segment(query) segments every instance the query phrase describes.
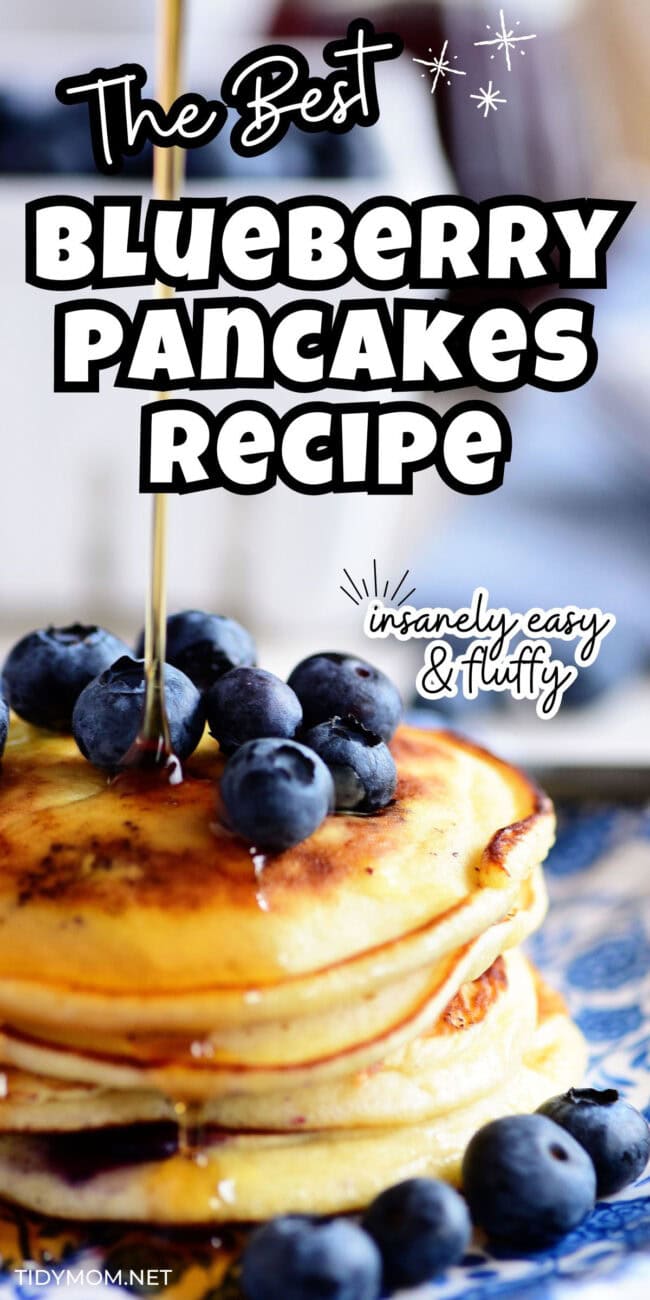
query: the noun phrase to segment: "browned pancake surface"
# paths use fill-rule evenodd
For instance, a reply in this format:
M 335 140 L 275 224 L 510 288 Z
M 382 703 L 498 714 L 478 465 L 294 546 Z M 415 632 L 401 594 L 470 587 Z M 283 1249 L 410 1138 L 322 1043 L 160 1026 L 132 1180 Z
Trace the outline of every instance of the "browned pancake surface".
M 71 739 L 43 734 L 16 722 L 11 730 L 0 785 L 0 977 L 107 990 L 153 992 L 267 984 L 330 966 L 403 935 L 460 904 L 485 883 L 507 883 L 512 863 L 522 878 L 542 856 L 552 832 L 552 811 L 518 772 L 446 734 L 401 728 L 392 744 L 399 778 L 395 803 L 374 817 L 330 816 L 314 835 L 288 852 L 264 857 L 229 832 L 219 818 L 214 796 L 223 763 L 213 742 L 206 738 L 179 788 L 135 774 L 109 782 L 82 759 Z

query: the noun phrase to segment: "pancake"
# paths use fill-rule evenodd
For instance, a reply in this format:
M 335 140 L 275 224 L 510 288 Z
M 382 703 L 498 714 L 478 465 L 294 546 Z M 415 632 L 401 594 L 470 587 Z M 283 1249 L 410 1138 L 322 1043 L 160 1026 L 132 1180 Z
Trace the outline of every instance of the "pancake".
M 318 1129 L 409 1123 L 440 1114 L 490 1091 L 521 1059 L 532 1038 L 537 1018 L 535 987 L 530 967 L 517 949 L 498 959 L 479 977 L 462 985 L 433 1026 L 425 1033 L 374 1067 L 322 1084 L 246 1097 L 240 1093 L 199 1102 L 191 1108 L 191 1123 L 238 1130 L 255 1129 L 275 1130 Z M 176 1105 L 161 1093 L 141 1090 L 121 1091 L 31 1074 L 11 1068 L 5 1074 L 4 1096 L 0 1100 L 0 1131 L 64 1131 L 179 1119 Z
M 0 1017 L 14 1024 L 23 1022 L 55 1028 L 65 1026 L 83 1031 L 91 1024 L 101 1033 L 139 1033 L 145 1025 L 151 1032 L 173 1032 L 200 1035 L 216 1029 L 264 1023 L 275 1024 L 280 1018 L 309 1016 L 320 1010 L 340 1012 L 352 999 L 361 998 L 391 984 L 401 976 L 430 965 L 462 946 L 468 939 L 516 912 L 535 872 L 522 883 L 496 889 L 488 887 L 477 890 L 461 904 L 397 940 L 373 948 L 348 961 L 305 976 L 287 980 L 267 988 L 205 989 L 183 994 L 105 994 L 74 986 L 48 986 L 31 981 L 0 978 Z
M 202 1146 L 185 1151 L 175 1150 L 170 1126 L 149 1130 L 149 1155 L 154 1149 L 157 1159 L 137 1159 L 139 1133 L 127 1130 L 110 1130 L 109 1157 L 102 1166 L 88 1161 L 88 1147 L 67 1139 L 28 1135 L 0 1136 L 0 1194 L 13 1202 L 45 1214 L 73 1218 L 183 1224 L 255 1221 L 286 1212 L 326 1214 L 361 1208 L 384 1187 L 411 1176 L 436 1176 L 458 1183 L 464 1147 L 479 1126 L 501 1115 L 534 1110 L 547 1097 L 566 1088 L 582 1074 L 585 1062 L 584 1042 L 557 999 L 546 994 L 541 985 L 536 1029 L 521 1063 L 485 1095 L 426 1122 L 400 1126 L 291 1133 L 208 1134 Z
M 479 976 L 501 952 L 519 942 L 539 924 L 546 908 L 546 894 L 539 870 L 522 888 L 522 906 L 426 973 L 428 984 L 424 997 L 419 997 L 405 1016 L 372 1036 L 365 1004 L 358 1008 L 360 1037 L 343 1047 L 340 1043 L 324 1056 L 309 1035 L 309 1022 L 287 1023 L 289 1042 L 297 1047 L 300 1059 L 283 1058 L 282 1023 L 275 1027 L 275 1035 L 266 1041 L 274 1059 L 250 1063 L 241 1055 L 229 1057 L 218 1034 L 211 1041 L 211 1052 L 204 1041 L 190 1044 L 171 1038 L 153 1044 L 132 1039 L 121 1044 L 122 1052 L 101 1053 L 101 1037 L 95 1037 L 92 1051 L 59 1041 L 40 1039 L 20 1028 L 5 1026 L 0 1036 L 0 1062 L 36 1073 L 123 1089 L 153 1088 L 178 1101 L 196 1101 L 219 1095 L 266 1092 L 278 1088 L 306 1087 L 370 1067 L 432 1026 L 462 984 Z M 343 1009 L 338 1013 L 342 1026 L 349 1021 Z
M 218 785 L 223 763 L 215 742 L 205 737 L 178 788 L 137 772 L 109 781 L 84 761 L 71 740 L 14 723 L 0 779 L 0 1047 L 5 1086 L 0 1102 L 0 1195 L 34 1210 L 63 1217 L 197 1225 L 234 1220 L 250 1221 L 291 1210 L 323 1214 L 358 1208 L 390 1182 L 421 1172 L 456 1180 L 464 1147 L 477 1127 L 497 1115 L 533 1108 L 553 1092 L 580 1079 L 585 1049 L 564 1008 L 537 982 L 518 946 L 543 920 L 547 902 L 541 864 L 554 836 L 553 806 L 520 772 L 454 735 L 400 727 L 392 743 L 399 778 L 394 802 L 376 816 L 331 815 L 310 838 L 285 853 L 264 856 L 229 832 L 218 817 Z
M 303 1005 L 336 1006 L 353 994 L 395 981 L 395 975 L 442 958 L 508 913 L 521 883 L 549 849 L 554 827 L 552 807 L 519 772 L 451 735 L 400 728 L 393 743 L 399 778 L 395 803 L 373 817 L 335 816 L 296 848 L 263 861 L 216 820 L 213 783 L 223 767 L 216 745 L 207 738 L 189 764 L 181 788 L 126 776 L 109 783 L 80 757 L 72 739 L 42 734 L 17 721 L 10 732 L 0 785 L 0 1016 L 130 1030 L 176 1027 L 194 1032 L 248 1020 L 299 1014 Z

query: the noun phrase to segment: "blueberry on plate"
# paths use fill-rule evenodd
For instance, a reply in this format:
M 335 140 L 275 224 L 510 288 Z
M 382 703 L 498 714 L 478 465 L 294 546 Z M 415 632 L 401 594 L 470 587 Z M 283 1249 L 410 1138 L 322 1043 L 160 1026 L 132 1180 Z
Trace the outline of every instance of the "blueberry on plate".
M 73 713 L 72 725 L 74 737 L 81 752 L 94 766 L 116 771 L 138 734 L 143 715 L 145 692 L 144 663 L 124 656 L 97 677 L 81 692 Z M 170 665 L 165 665 L 165 698 L 172 750 L 181 761 L 188 757 L 196 747 L 203 732 L 205 717 L 204 703 L 200 692 L 184 674 Z
M 302 710 L 299 700 L 290 686 L 272 673 L 255 667 L 238 667 L 230 670 L 217 680 L 206 694 L 207 718 L 211 733 L 225 753 L 230 753 L 247 740 L 265 737 L 293 738 L 302 721 Z
M 295 1216 L 287 1216 L 270 1221 L 253 1234 L 243 1254 L 242 1269 L 242 1287 L 247 1300 L 312 1300 L 316 1297 L 325 1297 L 329 1300 L 378 1300 L 381 1287 L 381 1259 L 376 1246 L 367 1234 L 352 1222 L 345 1219 L 317 1221 Z
M 227 617 L 195 610 L 188 610 L 171 615 L 167 621 L 166 661 L 184 672 L 201 691 L 205 691 L 220 677 L 234 667 L 255 665 L 256 659 L 256 647 L 251 635 L 236 621 Z M 144 654 L 144 633 L 140 633 L 136 649 L 136 656 L 141 659 Z
M 306 658 L 295 667 L 288 680 L 301 702 L 306 726 L 310 727 L 335 717 L 353 716 L 368 729 L 387 741 L 391 739 L 402 714 L 402 701 L 397 688 L 384 673 L 360 658 L 335 652 L 323 652 Z
M 543 1114 L 509 1116 L 488 1123 L 475 1134 L 467 1147 L 462 1168 L 463 1190 L 474 1222 L 484 1229 L 490 1239 L 523 1249 L 543 1248 L 578 1226 L 595 1205 L 596 1177 L 592 1160 L 572 1136 Z
M 7 738 L 9 726 L 9 709 L 5 699 L 0 694 L 0 758 L 3 754 Z
M 616 1090 L 587 1089 L 572 1089 L 545 1102 L 538 1110 L 571 1134 L 590 1156 L 596 1170 L 597 1196 L 602 1197 L 612 1195 L 639 1178 L 643 1172 L 650 1156 L 650 1127 L 644 1116 L 635 1108 L 621 1098 Z
M 62 627 L 49 627 L 31 632 L 16 643 L 9 653 L 3 668 L 3 688 L 10 705 L 19 716 L 34 725 L 57 731 L 70 731 L 73 708 L 80 693 L 89 682 L 128 651 L 125 644 L 103 628 L 78 624 Z
M 377 1244 L 383 1260 L 384 1286 L 387 1291 L 417 1286 L 432 1279 L 446 1268 L 458 1262 L 466 1251 L 471 1235 L 470 1217 L 464 1200 L 452 1187 L 438 1180 L 426 1178 L 414 1178 L 391 1187 L 379 1195 L 370 1206 L 363 1219 L 363 1227 Z
M 262 850 L 282 851 L 302 841 L 315 831 L 334 806 L 334 790 L 331 776 L 326 766 L 317 754 L 295 741 L 276 738 L 265 738 L 247 742 L 237 749 L 225 766 L 221 783 L 221 798 L 228 821 L 234 830 Z
M 352 716 L 343 719 L 336 718 L 313 727 L 303 735 L 304 742 L 320 756 L 329 768 L 334 781 L 336 809 L 372 812 L 384 807 L 394 796 L 397 783 L 397 773 L 394 760 L 387 746 L 376 733 L 370 732 Z

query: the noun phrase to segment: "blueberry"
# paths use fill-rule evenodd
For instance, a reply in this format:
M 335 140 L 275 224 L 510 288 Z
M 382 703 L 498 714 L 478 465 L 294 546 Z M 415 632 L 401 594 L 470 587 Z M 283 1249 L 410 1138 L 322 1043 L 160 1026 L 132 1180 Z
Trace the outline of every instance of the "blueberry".
M 492 1240 L 505 1242 L 523 1249 L 535 1249 L 550 1244 L 577 1226 L 594 1207 L 596 1190 L 595 1170 L 590 1157 L 570 1135 L 544 1115 L 511 1115 L 488 1123 L 475 1134 L 466 1150 L 462 1169 L 463 1189 L 473 1221 L 482 1227 Z
M 200 690 L 205 691 L 220 677 L 234 667 L 255 665 L 256 659 L 256 647 L 250 634 L 235 620 L 219 615 L 192 610 L 171 615 L 167 621 L 167 638 L 166 661 L 179 669 L 189 677 Z M 144 653 L 144 633 L 140 633 L 136 649 L 137 658 L 142 658 Z
M 83 688 L 100 673 L 128 651 L 124 643 L 102 627 L 74 624 L 60 628 L 50 627 L 32 632 L 21 639 L 10 651 L 3 669 L 3 687 L 9 703 L 16 713 L 30 723 L 56 731 L 70 731 L 74 705 Z
M 9 708 L 4 698 L 0 695 L 0 758 L 3 754 L 7 738 L 9 725 Z
M 402 713 L 402 701 L 396 687 L 385 674 L 365 661 L 354 656 L 331 652 L 323 652 L 309 657 L 299 663 L 287 679 L 301 701 L 306 726 L 310 727 L 335 717 L 351 715 L 387 742 L 392 737 Z
M 142 721 L 145 692 L 144 663 L 124 656 L 93 680 L 81 693 L 73 713 L 73 733 L 78 746 L 84 756 L 97 767 L 115 771 L 136 738 Z M 165 665 L 165 698 L 173 752 L 182 760 L 188 757 L 197 746 L 203 731 L 205 714 L 203 701 L 199 691 L 183 673 L 169 665 Z
M 371 812 L 386 806 L 394 796 L 397 783 L 397 773 L 394 760 L 387 746 L 377 734 L 369 731 L 352 716 L 344 719 L 338 718 L 319 724 L 306 732 L 303 737 L 304 743 L 316 752 L 328 766 L 334 780 L 336 809 L 362 812 Z
M 323 762 L 313 751 L 294 741 L 275 738 L 267 738 L 245 742 L 226 763 L 221 784 L 221 797 L 229 822 L 236 831 L 261 849 L 282 851 L 307 838 L 322 822 L 334 805 L 334 790 L 331 775 Z
M 431 1280 L 440 1272 L 459 1261 L 468 1246 L 471 1234 L 471 1223 L 465 1202 L 455 1190 L 441 1181 L 425 1178 L 414 1178 L 389 1188 L 378 1196 L 368 1209 L 363 1220 L 363 1227 L 375 1241 L 382 1256 L 384 1272 L 384 1286 L 387 1291 L 417 1286 Z
M 270 1221 L 253 1234 L 244 1252 L 242 1264 L 242 1287 L 247 1300 L 313 1300 L 318 1297 L 334 1300 L 378 1300 L 381 1286 L 381 1259 L 375 1244 L 361 1229 L 349 1220 L 314 1221 L 295 1216 L 288 1216 Z
M 555 1096 L 539 1107 L 539 1113 L 547 1116 L 564 1129 L 582 1146 L 591 1158 L 596 1171 L 598 1197 L 609 1196 L 638 1179 L 643 1172 L 650 1156 L 650 1128 L 644 1116 L 636 1109 L 621 1098 L 616 1090 L 570 1089 L 567 1093 Z
M 283 681 L 270 672 L 258 668 L 241 667 L 232 669 L 221 677 L 210 689 L 206 697 L 207 717 L 211 732 L 225 753 L 231 753 L 240 745 L 249 740 L 265 737 L 293 737 L 302 721 L 302 708 L 294 691 Z

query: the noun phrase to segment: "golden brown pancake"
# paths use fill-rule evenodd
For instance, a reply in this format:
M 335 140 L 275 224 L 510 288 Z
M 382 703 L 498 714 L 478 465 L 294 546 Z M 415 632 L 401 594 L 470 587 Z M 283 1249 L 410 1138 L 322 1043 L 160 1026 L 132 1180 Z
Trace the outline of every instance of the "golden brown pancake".
M 177 788 L 134 772 L 110 782 L 83 761 L 71 739 L 44 734 L 18 722 L 12 728 L 0 784 L 0 1059 L 6 1069 L 0 1126 L 0 1193 L 37 1210 L 76 1217 L 196 1223 L 261 1217 L 294 1208 L 314 1213 L 356 1208 L 387 1183 L 419 1170 L 455 1178 L 466 1140 L 484 1119 L 537 1104 L 563 1081 L 577 1082 L 583 1046 L 565 1013 L 538 992 L 518 946 L 543 919 L 547 898 L 540 864 L 554 836 L 552 805 L 519 772 L 455 736 L 400 728 L 392 744 L 399 776 L 395 802 L 374 817 L 331 816 L 311 838 L 285 853 L 264 857 L 229 832 L 219 820 L 217 792 L 222 763 L 216 744 L 206 737 Z M 177 1138 L 200 1125 L 191 1153 Z
M 408 1123 L 442 1113 L 491 1090 L 513 1065 L 520 1062 L 534 1032 L 537 1016 L 535 987 L 530 968 L 520 952 L 515 949 L 497 960 L 475 980 L 463 983 L 434 1025 L 419 1037 L 368 1069 L 349 1074 L 338 1080 L 248 1096 L 240 1091 L 224 1097 L 212 1097 L 191 1107 L 192 1124 L 210 1124 L 241 1131 L 249 1128 L 275 1130 L 317 1129 Z M 172 1100 L 153 1090 L 119 1090 L 32 1074 L 10 1067 L 5 1074 L 4 1096 L 0 1100 L 0 1130 L 56 1131 L 178 1119 L 178 1110 Z
M 373 1034 L 365 1005 L 342 1007 L 338 1013 L 339 1039 L 323 1053 L 319 1021 L 286 1022 L 290 1047 L 295 1047 L 299 1059 L 285 1054 L 282 1039 L 284 1025 L 264 1026 L 266 1056 L 256 1061 L 246 1060 L 246 1029 L 240 1034 L 239 1055 L 231 1055 L 223 1045 L 220 1030 L 208 1041 L 200 1039 L 189 1045 L 183 1039 L 168 1037 L 163 1043 L 132 1038 L 120 1044 L 122 1051 L 104 1054 L 100 1035 L 91 1049 L 74 1047 L 61 1032 L 58 1042 L 41 1038 L 19 1026 L 6 1025 L 0 1035 L 0 1062 L 45 1075 L 127 1089 L 153 1088 L 177 1100 L 203 1100 L 213 1096 L 267 1092 L 278 1088 L 312 1086 L 319 1081 L 333 1079 L 371 1066 L 431 1026 L 463 983 L 480 975 L 502 951 L 521 941 L 541 920 L 547 903 L 541 873 L 537 872 L 525 886 L 526 904 L 423 973 L 428 981 L 424 997 L 418 997 L 406 1015 Z M 344 1045 L 341 1036 L 352 1022 L 361 1036 Z M 146 1057 L 153 1050 L 163 1054 Z
M 223 767 L 215 743 L 207 739 L 188 767 L 180 788 L 131 776 L 108 782 L 81 758 L 72 739 L 37 732 L 17 722 L 10 733 L 0 784 L 0 919 L 4 940 L 0 953 L 0 979 L 113 994 L 176 995 L 183 991 L 260 988 L 328 968 L 396 940 L 454 909 L 487 885 L 506 890 L 522 880 L 543 857 L 553 835 L 552 808 L 517 771 L 449 735 L 401 728 L 392 744 L 400 778 L 394 804 L 372 817 L 332 816 L 306 842 L 263 861 L 216 820 L 213 783 Z
M 43 1213 L 89 1219 L 117 1219 L 161 1223 L 196 1223 L 257 1220 L 283 1213 L 333 1213 L 361 1208 L 382 1188 L 410 1176 L 438 1176 L 457 1183 L 464 1149 L 477 1127 L 501 1115 L 534 1110 L 545 1098 L 566 1088 L 582 1074 L 585 1061 L 584 1041 L 563 1010 L 542 998 L 539 1003 L 537 1026 L 522 1061 L 485 1094 L 423 1123 L 289 1133 L 206 1134 L 200 1145 L 168 1154 L 161 1148 L 156 1159 L 126 1161 L 115 1168 L 105 1146 L 103 1167 L 89 1166 L 78 1143 L 66 1151 L 65 1140 L 18 1135 L 0 1136 L 0 1195 Z M 121 1137 L 116 1133 L 111 1150 L 120 1149 Z

